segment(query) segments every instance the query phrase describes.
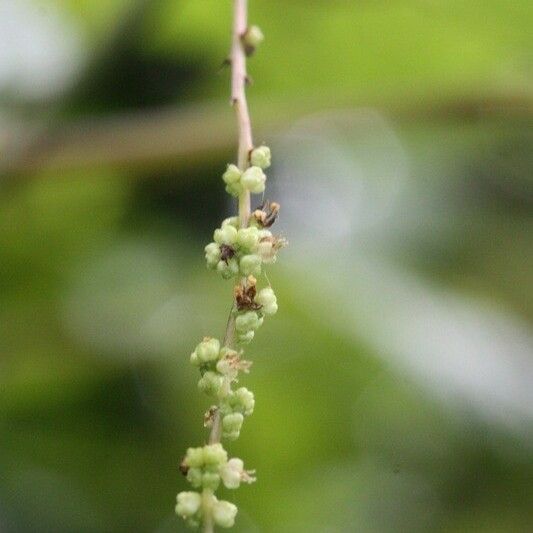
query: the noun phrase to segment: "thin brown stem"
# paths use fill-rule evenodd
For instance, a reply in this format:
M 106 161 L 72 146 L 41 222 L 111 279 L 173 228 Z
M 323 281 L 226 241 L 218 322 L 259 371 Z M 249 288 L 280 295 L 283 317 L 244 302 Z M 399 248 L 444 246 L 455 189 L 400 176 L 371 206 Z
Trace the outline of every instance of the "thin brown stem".
M 252 131 L 245 89 L 247 77 L 246 64 L 246 55 L 242 43 L 242 36 L 247 30 L 247 0 L 234 0 L 234 16 L 231 55 L 232 74 L 231 83 L 231 98 L 236 114 L 238 129 L 238 166 L 243 172 L 249 165 L 249 155 L 253 147 Z M 250 214 L 250 192 L 246 190 L 239 196 L 239 219 L 241 227 L 247 227 Z M 214 416 L 208 443 L 212 444 L 220 442 L 222 431 L 222 423 L 219 409 Z M 224 340 L 224 346 L 233 346 L 235 324 L 233 312 L 233 301 L 228 320 Z M 211 522 L 204 524 L 204 532 L 208 533 L 214 530 Z
M 236 114 L 238 129 L 238 166 L 242 172 L 249 166 L 249 155 L 253 147 L 253 141 L 250 117 L 247 102 L 245 89 L 247 80 L 246 56 L 242 41 L 242 37 L 247 29 L 247 0 L 234 0 L 234 13 L 233 34 L 231 52 L 232 80 L 231 85 L 231 98 Z M 250 214 L 250 192 L 246 190 L 239 196 L 239 217 L 241 227 L 247 227 Z

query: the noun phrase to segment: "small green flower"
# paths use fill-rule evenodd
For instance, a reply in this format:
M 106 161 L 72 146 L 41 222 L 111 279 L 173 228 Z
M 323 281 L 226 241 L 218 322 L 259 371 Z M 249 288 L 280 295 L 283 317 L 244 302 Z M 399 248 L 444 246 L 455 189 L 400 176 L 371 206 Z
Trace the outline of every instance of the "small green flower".
M 223 220 L 221 226 L 222 227 L 227 226 L 225 225 L 230 225 L 236 228 L 237 230 L 239 227 L 239 217 L 237 216 L 232 216 L 234 217 L 229 217 Z
M 190 447 L 192 448 L 188 448 L 184 461 L 187 466 L 191 468 L 202 467 L 204 463 L 204 452 L 203 447 L 198 447 L 194 448 Z
M 224 244 L 229 246 L 233 245 L 236 241 L 237 235 L 237 229 L 230 224 L 226 224 L 226 225 L 220 228 L 215 230 L 213 238 L 216 243 L 220 245 Z
M 205 248 L 205 256 L 208 268 L 215 269 L 220 259 L 221 250 L 219 245 L 214 242 L 210 242 Z
M 238 183 L 237 183 L 226 185 L 225 190 L 227 193 L 236 198 L 242 193 L 244 189 L 240 182 Z
M 233 408 L 237 411 L 241 412 L 244 416 L 250 416 L 253 412 L 255 404 L 255 398 L 253 393 L 245 387 L 241 387 L 235 391 L 231 397 L 231 404 Z
M 260 290 L 255 297 L 255 301 L 261 305 L 262 305 L 261 311 L 266 315 L 273 315 L 277 312 L 278 308 L 277 300 L 276 296 L 274 292 L 271 287 L 267 287 Z
M 202 477 L 202 484 L 203 488 L 214 490 L 218 488 L 221 479 L 218 473 L 209 472 L 205 472 Z
M 238 230 L 236 241 L 237 246 L 244 252 L 253 252 L 257 245 L 259 241 L 259 231 L 257 227 L 246 227 Z
M 256 166 L 251 166 L 244 172 L 241 178 L 240 182 L 243 187 L 253 193 L 258 194 L 264 192 L 265 189 L 266 177 L 263 171 L 260 167 Z
M 254 149 L 251 153 L 250 160 L 252 165 L 259 167 L 263 169 L 270 167 L 271 163 L 271 151 L 269 147 L 265 146 L 261 146 Z
M 237 340 L 238 344 L 248 344 L 253 340 L 255 335 L 255 331 L 251 330 L 244 333 L 238 334 L 237 336 Z
M 261 274 L 261 259 L 258 255 L 252 254 L 241 256 L 239 264 L 239 268 L 242 275 L 247 276 L 249 275 L 258 276 Z
M 242 173 L 237 166 L 233 164 L 229 164 L 225 172 L 222 177 L 223 181 L 228 185 L 238 183 L 241 178 Z
M 223 376 L 217 373 L 211 371 L 207 371 L 203 375 L 198 382 L 198 386 L 199 390 L 203 392 L 209 396 L 216 396 L 219 392 L 222 386 L 223 382 Z
M 216 270 L 221 274 L 224 279 L 229 279 L 236 276 L 239 272 L 239 264 L 235 258 L 233 258 L 226 261 L 221 260 L 217 263 Z
M 223 435 L 231 440 L 235 440 L 239 435 L 244 420 L 244 416 L 240 413 L 232 413 L 224 416 L 222 423 Z
M 234 525 L 236 516 L 238 511 L 236 506 L 229 502 L 223 500 L 219 501 L 218 500 L 214 502 L 212 510 L 213 514 L 213 519 L 216 525 L 225 528 L 230 528 Z
M 213 362 L 219 359 L 220 351 L 220 343 L 218 339 L 212 338 L 206 338 L 196 346 L 195 351 L 197 359 L 200 364 Z
M 261 325 L 259 315 L 254 311 L 248 311 L 238 315 L 235 320 L 235 326 L 236 330 L 240 333 L 244 333 L 250 330 L 256 330 Z
M 206 465 L 215 465 L 218 467 L 226 463 L 228 459 L 227 454 L 223 447 L 220 443 L 213 444 L 204 446 L 203 451 L 204 461 Z
M 245 34 L 243 35 L 243 39 L 245 46 L 250 48 L 253 50 L 259 46 L 264 40 L 264 35 L 261 29 L 256 25 L 251 25 L 247 30 Z
M 191 484 L 194 488 L 198 488 L 202 487 L 202 469 L 200 468 L 195 467 L 193 468 L 189 468 L 187 472 L 187 479 Z
M 181 517 L 185 519 L 193 517 L 200 509 L 201 505 L 201 495 L 196 492 L 180 492 L 177 496 L 176 514 Z
M 220 482 L 220 472 L 227 462 L 227 453 L 220 443 L 211 445 L 207 445 L 201 448 L 189 448 L 184 460 L 184 464 L 188 467 L 187 474 L 187 478 L 193 487 L 197 488 L 201 487 L 216 490 Z

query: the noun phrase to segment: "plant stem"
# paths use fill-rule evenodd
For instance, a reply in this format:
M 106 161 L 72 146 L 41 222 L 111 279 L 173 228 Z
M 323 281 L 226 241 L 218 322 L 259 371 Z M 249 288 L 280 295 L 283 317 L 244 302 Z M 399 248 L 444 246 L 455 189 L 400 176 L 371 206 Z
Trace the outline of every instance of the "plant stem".
M 203 489 L 202 494 L 202 504 L 204 520 L 203 522 L 204 528 L 204 533 L 214 533 L 214 526 L 213 522 L 212 511 L 213 491 L 209 489 Z
M 231 85 L 231 98 L 236 114 L 238 129 L 238 166 L 242 172 L 249 166 L 249 153 L 253 148 L 253 142 L 250 117 L 247 102 L 245 89 L 247 81 L 246 56 L 241 40 L 247 29 L 247 0 L 234 0 L 234 16 L 231 55 L 232 78 Z M 239 217 L 241 227 L 247 227 L 250 214 L 250 192 L 246 189 L 239 197 Z
M 232 103 L 235 109 L 238 127 L 238 166 L 243 172 L 248 166 L 249 154 L 253 147 L 251 124 L 245 90 L 247 80 L 246 57 L 241 38 L 247 28 L 247 0 L 234 0 L 234 15 L 231 54 L 232 77 L 231 82 L 231 95 Z M 250 214 L 250 192 L 246 190 L 239 196 L 239 219 L 241 227 L 247 227 Z M 209 438 L 209 444 L 214 444 L 220 442 L 222 430 L 220 413 L 218 409 L 213 418 L 213 422 Z M 232 346 L 233 342 L 235 323 L 233 313 L 233 301 L 228 320 L 224 340 L 224 346 Z M 213 532 L 213 524 L 205 522 L 204 533 Z

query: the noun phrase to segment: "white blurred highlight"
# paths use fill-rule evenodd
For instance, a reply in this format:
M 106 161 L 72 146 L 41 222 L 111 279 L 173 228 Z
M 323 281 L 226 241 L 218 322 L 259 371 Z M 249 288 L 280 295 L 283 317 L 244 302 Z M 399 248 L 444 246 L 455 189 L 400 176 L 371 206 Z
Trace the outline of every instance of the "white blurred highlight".
M 281 226 L 291 243 L 286 254 L 310 289 L 301 297 L 318 298 L 313 307 L 322 311 L 323 319 L 341 330 L 339 334 L 363 340 L 375 348 L 391 365 L 414 376 L 429 392 L 461 409 L 474 410 L 479 416 L 502 425 L 532 439 L 528 427 L 533 420 L 533 337 L 521 319 L 505 308 L 492 306 L 468 296 L 435 286 L 423 277 L 400 268 L 388 250 L 390 246 L 401 247 L 401 239 L 436 223 L 424 197 L 424 184 L 409 182 L 408 157 L 392 127 L 377 113 L 366 111 L 318 116 L 299 123 L 278 141 L 275 152 L 283 163 L 275 168 L 276 198 L 283 198 Z M 402 233 L 400 226 L 415 221 L 420 228 L 410 226 Z
M 58 11 L 49 6 L 45 8 L 26 0 L 0 0 L 0 91 L 18 99 L 38 100 L 52 97 L 64 90 L 71 84 L 81 65 L 83 53 L 81 40 L 74 26 L 62 17 Z

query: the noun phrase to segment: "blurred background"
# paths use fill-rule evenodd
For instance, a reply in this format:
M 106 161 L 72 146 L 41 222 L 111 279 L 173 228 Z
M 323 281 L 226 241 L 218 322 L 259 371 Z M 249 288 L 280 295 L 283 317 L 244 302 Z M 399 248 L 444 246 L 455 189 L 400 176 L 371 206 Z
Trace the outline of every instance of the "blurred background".
M 258 472 L 258 483 L 223 496 L 240 505 L 236 532 L 529 532 L 533 522 L 533 236 L 533 139 L 532 12 L 530 0 L 477 0 L 311 1 L 251 0 L 250 20 L 262 27 L 267 39 L 248 67 L 254 82 L 248 93 L 256 141 L 271 144 L 275 160 L 269 176 L 268 197 L 283 204 L 278 229 L 291 243 L 267 274 L 278 295 L 280 313 L 263 327 L 250 350 L 254 371 L 241 382 L 256 393 L 257 409 L 230 450 Z M 185 529 L 173 512 L 176 493 L 187 486 L 177 467 L 185 449 L 206 439 L 201 419 L 209 401 L 196 392 L 197 375 L 187 362 L 191 350 L 204 335 L 222 336 L 233 287 L 204 268 L 203 249 L 220 220 L 236 209 L 219 180 L 227 162 L 235 160 L 235 121 L 229 102 L 229 71 L 221 67 L 230 46 L 230 0 L 0 0 L 0 532 L 173 532 Z

